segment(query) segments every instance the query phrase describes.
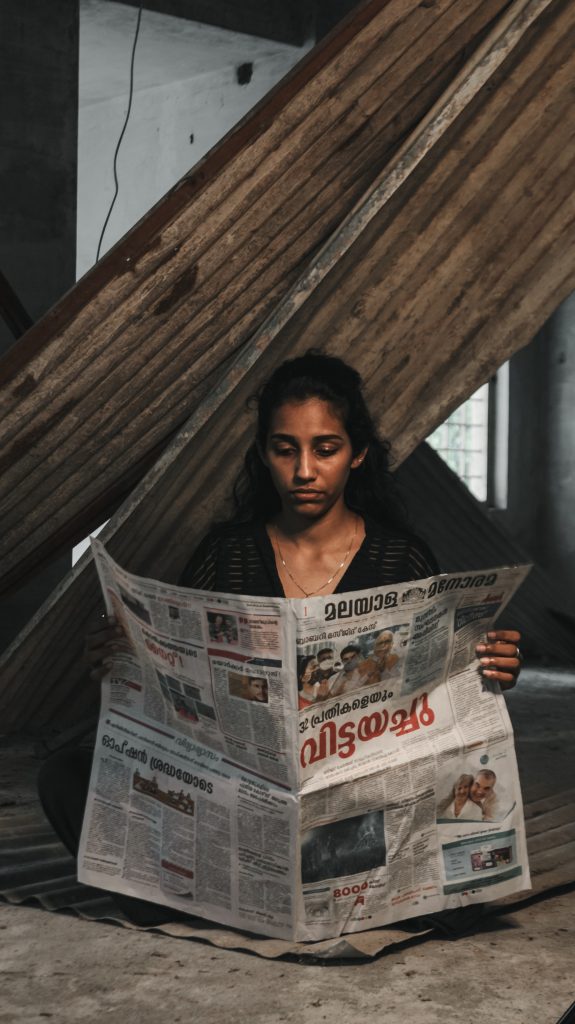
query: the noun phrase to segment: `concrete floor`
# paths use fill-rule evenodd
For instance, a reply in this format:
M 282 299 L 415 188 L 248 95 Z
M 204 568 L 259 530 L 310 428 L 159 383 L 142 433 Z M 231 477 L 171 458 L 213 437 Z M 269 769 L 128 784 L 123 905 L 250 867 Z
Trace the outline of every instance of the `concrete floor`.
M 158 933 L 132 932 L 110 924 L 82 921 L 69 914 L 51 914 L 35 908 L 0 905 L 0 1022 L 36 1024 L 49 1019 L 56 1024 L 109 1021 L 124 1024 L 148 1024 L 196 1021 L 202 1024 L 231 1024 L 247 1020 L 252 1024 L 322 1024 L 350 1024 L 380 1022 L 424 1024 L 555 1024 L 575 998 L 575 891 L 573 887 L 485 923 L 477 933 L 451 942 L 443 939 L 415 940 L 373 961 L 329 965 L 267 960 L 242 952 L 223 950 L 196 942 L 177 940 Z M 529 800 L 572 785 L 575 676 L 562 673 L 528 671 L 508 701 L 516 729 L 519 761 Z M 23 800 L 28 790 L 20 776 L 19 786 L 10 788 Z
M 421 1024 L 555 1024 L 575 997 L 574 947 L 575 891 L 537 903 L 490 925 L 488 929 L 454 942 L 432 940 L 364 963 L 322 966 L 265 960 L 242 952 L 224 951 L 204 944 L 175 940 L 157 933 L 129 932 L 122 928 L 24 907 L 1 907 L 0 926 L 6 939 L 0 946 L 1 995 L 0 1022 L 37 1024 L 49 1018 L 56 1024 L 95 1023 L 102 1019 L 123 1024 L 149 1024 L 196 1021 L 205 1024 L 280 1024 L 322 1024 L 351 1024 L 387 1021 Z

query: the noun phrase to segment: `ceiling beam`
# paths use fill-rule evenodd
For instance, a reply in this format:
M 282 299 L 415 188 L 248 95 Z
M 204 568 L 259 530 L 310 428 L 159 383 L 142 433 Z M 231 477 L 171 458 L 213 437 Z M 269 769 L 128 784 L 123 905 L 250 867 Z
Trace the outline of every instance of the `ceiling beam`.
M 301 47 L 310 34 L 313 24 L 313 5 L 305 0 L 234 0 L 144 0 L 143 9 L 162 14 L 211 25 L 224 29 Z M 138 8 L 141 0 L 122 0 L 122 3 Z

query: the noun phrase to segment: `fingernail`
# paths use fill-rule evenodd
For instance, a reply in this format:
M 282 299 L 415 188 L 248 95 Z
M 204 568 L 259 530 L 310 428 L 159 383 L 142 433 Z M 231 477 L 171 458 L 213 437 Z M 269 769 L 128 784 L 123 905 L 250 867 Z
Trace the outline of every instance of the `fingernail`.
M 497 633 L 495 632 L 488 632 L 487 635 L 488 639 L 494 639 L 497 637 Z
M 480 659 L 480 663 L 483 665 L 488 665 L 491 663 L 489 658 L 485 657 Z
M 484 652 L 486 649 L 486 645 L 484 644 L 478 644 L 476 648 L 476 651 L 480 652 Z

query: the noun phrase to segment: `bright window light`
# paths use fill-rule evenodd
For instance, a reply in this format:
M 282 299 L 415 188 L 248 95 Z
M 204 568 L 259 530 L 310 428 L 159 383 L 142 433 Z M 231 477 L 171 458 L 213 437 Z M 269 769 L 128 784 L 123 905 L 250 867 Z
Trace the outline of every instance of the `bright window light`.
M 486 502 L 488 490 L 488 463 L 489 439 L 488 435 L 489 415 L 489 383 L 483 386 L 448 417 L 426 440 L 468 487 L 471 492 L 479 501 Z

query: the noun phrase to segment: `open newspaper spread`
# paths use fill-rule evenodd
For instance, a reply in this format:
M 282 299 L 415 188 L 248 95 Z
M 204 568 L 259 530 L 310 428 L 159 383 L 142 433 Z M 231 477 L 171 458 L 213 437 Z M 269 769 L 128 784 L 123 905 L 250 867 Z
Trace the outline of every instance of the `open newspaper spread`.
M 106 678 L 79 858 L 79 879 L 85 883 L 152 901 L 235 927 L 284 939 L 318 940 L 506 895 L 530 887 L 520 789 L 510 720 L 497 684 L 487 683 L 478 672 L 475 648 L 530 569 L 520 567 L 443 575 L 391 587 L 298 600 L 248 597 L 193 590 L 135 577 L 114 564 L 99 541 L 91 541 L 108 609 L 123 624 L 127 639 Z

